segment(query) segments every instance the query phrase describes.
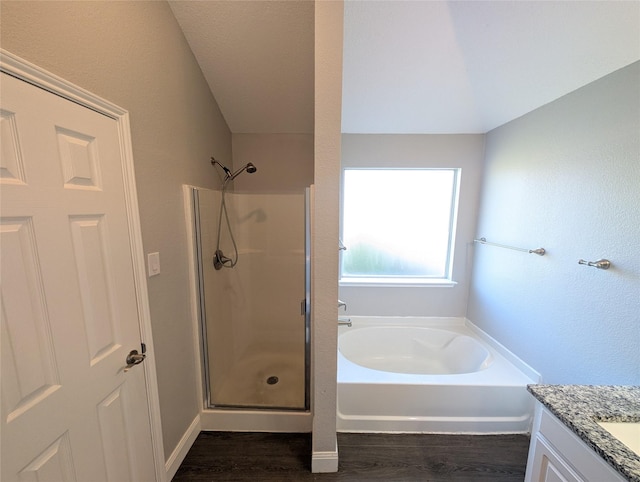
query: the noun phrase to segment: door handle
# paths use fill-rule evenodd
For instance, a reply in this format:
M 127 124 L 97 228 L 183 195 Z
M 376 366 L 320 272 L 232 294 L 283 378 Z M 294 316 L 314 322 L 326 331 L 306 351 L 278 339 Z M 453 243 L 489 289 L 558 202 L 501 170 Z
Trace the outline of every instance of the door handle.
M 146 356 L 145 354 L 139 354 L 137 350 L 133 350 L 127 355 L 126 360 L 127 365 L 124 370 L 126 373 L 132 367 L 141 363 L 145 360 Z

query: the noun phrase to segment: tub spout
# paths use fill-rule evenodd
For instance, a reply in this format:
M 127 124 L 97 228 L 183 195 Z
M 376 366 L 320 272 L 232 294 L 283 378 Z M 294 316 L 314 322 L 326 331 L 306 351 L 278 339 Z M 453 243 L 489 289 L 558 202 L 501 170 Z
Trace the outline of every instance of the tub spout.
M 350 318 L 344 317 L 338 317 L 338 325 L 345 325 L 349 327 L 353 326 L 352 325 Z
M 343 300 L 338 300 L 338 309 L 342 308 L 341 307 L 345 309 L 346 312 L 347 307 L 346 302 L 342 301 Z

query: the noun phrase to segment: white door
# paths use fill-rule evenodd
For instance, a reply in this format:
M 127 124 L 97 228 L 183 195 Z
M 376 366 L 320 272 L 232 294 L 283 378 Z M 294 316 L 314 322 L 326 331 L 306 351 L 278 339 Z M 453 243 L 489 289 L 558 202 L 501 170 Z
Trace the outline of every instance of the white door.
M 156 479 L 144 369 L 140 365 L 124 372 L 126 355 L 133 349 L 142 350 L 123 176 L 122 150 L 117 121 L 3 73 L 1 80 L 0 244 L 1 252 L 1 384 L 2 388 L 1 453 L 1 481 L 115 481 L 147 481 Z

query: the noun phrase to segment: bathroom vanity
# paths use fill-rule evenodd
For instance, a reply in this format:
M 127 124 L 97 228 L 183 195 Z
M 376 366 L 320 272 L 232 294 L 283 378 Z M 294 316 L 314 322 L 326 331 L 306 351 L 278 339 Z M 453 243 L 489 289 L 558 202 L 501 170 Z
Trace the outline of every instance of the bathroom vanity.
M 635 424 L 640 423 L 640 387 L 613 386 L 543 385 L 529 385 L 528 390 L 538 401 L 532 433 L 525 482 L 612 482 L 625 481 L 640 482 L 640 448 L 634 446 L 634 431 L 624 431 L 632 435 L 630 440 L 623 437 L 624 443 L 605 428 L 608 422 L 625 423 L 624 429 L 637 428 Z

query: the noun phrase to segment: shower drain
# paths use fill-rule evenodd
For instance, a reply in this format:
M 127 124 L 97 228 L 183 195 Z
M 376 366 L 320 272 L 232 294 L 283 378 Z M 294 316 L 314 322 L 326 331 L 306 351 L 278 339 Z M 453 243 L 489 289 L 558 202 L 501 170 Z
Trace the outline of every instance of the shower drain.
M 271 376 L 267 378 L 266 383 L 270 385 L 274 385 L 278 383 L 279 379 L 277 376 Z

